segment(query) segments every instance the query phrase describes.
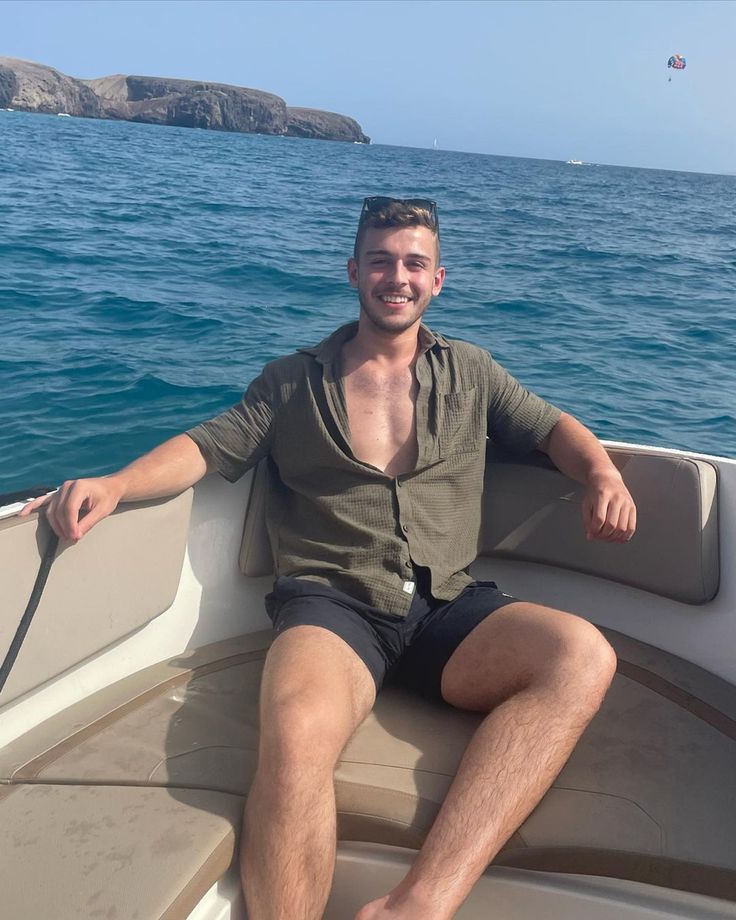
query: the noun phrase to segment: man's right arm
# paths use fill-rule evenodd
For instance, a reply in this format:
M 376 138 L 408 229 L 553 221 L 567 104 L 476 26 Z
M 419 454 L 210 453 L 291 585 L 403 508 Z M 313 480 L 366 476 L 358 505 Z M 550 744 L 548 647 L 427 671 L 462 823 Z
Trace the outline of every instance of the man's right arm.
M 198 445 L 187 434 L 181 434 L 165 442 L 116 473 L 101 477 L 66 481 L 55 493 L 33 500 L 21 510 L 20 516 L 25 516 L 42 507 L 53 530 L 63 539 L 78 541 L 100 520 L 112 513 L 120 502 L 152 499 L 178 494 L 202 479 L 208 471 L 208 464 Z

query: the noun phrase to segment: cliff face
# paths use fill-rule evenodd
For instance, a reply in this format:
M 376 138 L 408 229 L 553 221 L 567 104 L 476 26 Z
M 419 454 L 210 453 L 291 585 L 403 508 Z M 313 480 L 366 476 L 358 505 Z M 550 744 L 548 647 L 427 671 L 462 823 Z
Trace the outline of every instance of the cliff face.
M 280 97 L 261 91 L 221 84 L 140 76 L 118 76 L 84 81 L 97 94 L 106 117 L 157 124 L 163 124 L 247 133 L 285 134 L 287 125 L 286 104 Z
M 345 116 L 310 109 L 288 108 L 281 97 L 262 91 L 223 84 L 153 77 L 116 75 L 90 80 L 77 80 L 43 65 L 0 57 L 0 107 L 52 113 L 65 112 L 75 115 L 246 133 L 256 133 L 371 143 L 356 121 Z
M 354 119 L 338 114 L 314 109 L 290 107 L 287 110 L 288 117 L 287 136 L 323 139 L 328 137 L 335 140 L 350 141 L 361 143 L 370 143 L 370 138 L 364 135 L 360 126 Z
M 0 108 L 4 108 L 8 107 L 14 98 L 17 91 L 18 83 L 17 78 L 13 70 L 0 64 Z
M 69 114 L 87 117 L 100 117 L 101 113 L 100 103 L 94 92 L 80 81 L 62 74 L 50 67 L 4 57 L 0 57 L 0 103 L 5 107 L 48 113 L 65 112 Z

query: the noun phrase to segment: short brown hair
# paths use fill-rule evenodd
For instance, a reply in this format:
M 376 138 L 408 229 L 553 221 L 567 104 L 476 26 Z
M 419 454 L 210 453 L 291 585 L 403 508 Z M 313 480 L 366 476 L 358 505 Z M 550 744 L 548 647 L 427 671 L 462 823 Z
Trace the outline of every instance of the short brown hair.
M 370 228 L 378 229 L 417 226 L 427 227 L 436 238 L 437 258 L 439 263 L 440 251 L 439 227 L 435 202 L 428 199 L 402 199 L 374 197 L 364 199 L 354 244 L 354 257 L 357 261 L 360 245 L 366 230 Z

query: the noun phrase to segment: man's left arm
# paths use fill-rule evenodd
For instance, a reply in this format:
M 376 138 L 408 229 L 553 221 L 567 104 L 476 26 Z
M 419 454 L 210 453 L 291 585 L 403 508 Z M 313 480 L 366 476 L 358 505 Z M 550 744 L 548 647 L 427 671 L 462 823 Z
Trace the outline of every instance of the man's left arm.
M 623 481 L 620 473 L 595 435 L 572 416 L 563 412 L 560 419 L 538 448 L 549 456 L 561 472 L 584 485 L 586 489 L 582 505 L 583 523 L 587 540 L 597 539 L 609 542 L 628 542 L 636 530 L 636 508 L 633 500 Z

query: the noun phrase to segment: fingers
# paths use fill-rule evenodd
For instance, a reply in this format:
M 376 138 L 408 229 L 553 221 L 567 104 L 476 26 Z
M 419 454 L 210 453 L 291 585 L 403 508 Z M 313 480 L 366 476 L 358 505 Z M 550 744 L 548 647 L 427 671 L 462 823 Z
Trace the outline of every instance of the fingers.
M 627 538 L 629 541 L 633 536 L 636 531 L 637 525 L 637 511 L 636 506 L 632 500 L 631 508 L 629 513 L 628 522 L 628 528 L 627 533 L 631 534 Z
M 586 496 L 582 507 L 584 527 L 587 539 L 621 543 L 628 542 L 632 538 L 636 528 L 636 508 L 627 490 L 612 493 L 604 492 Z
M 49 505 L 46 512 L 50 524 L 60 538 L 76 541 L 82 536 L 79 530 L 79 518 L 82 507 L 89 496 L 83 480 L 66 481 L 58 491 L 55 498 Z
M 45 495 L 37 497 L 25 505 L 18 513 L 20 517 L 27 516 L 47 504 L 57 492 L 52 492 Z
M 35 511 L 43 510 L 50 525 L 56 534 L 62 538 L 69 538 L 64 528 L 59 519 L 57 510 L 59 503 L 59 497 L 61 489 L 52 493 L 39 497 L 28 503 L 23 507 L 19 513 L 20 518 L 28 516 Z
M 66 481 L 54 494 L 36 499 L 24 507 L 19 514 L 26 516 L 35 510 L 42 509 L 53 531 L 62 539 L 75 542 L 82 538 L 93 526 L 115 509 L 117 501 L 106 487 L 104 479 Z
M 80 519 L 77 530 L 79 535 L 78 539 L 85 535 L 92 527 L 111 512 L 114 508 L 108 504 L 100 502 Z

